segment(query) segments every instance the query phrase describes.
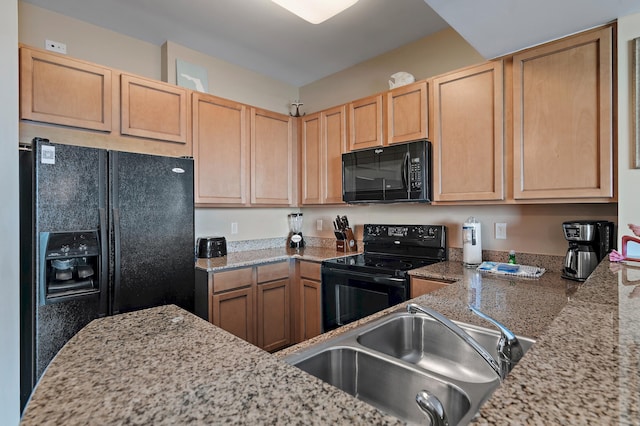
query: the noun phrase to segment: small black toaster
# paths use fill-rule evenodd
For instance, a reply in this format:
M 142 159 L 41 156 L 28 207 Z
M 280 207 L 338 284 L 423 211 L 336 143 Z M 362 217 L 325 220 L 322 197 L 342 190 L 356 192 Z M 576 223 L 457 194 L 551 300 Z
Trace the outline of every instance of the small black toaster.
M 225 256 L 227 254 L 226 239 L 227 238 L 223 237 L 209 236 L 211 237 L 201 237 L 197 239 L 196 248 L 196 256 L 199 258 L 212 258 Z

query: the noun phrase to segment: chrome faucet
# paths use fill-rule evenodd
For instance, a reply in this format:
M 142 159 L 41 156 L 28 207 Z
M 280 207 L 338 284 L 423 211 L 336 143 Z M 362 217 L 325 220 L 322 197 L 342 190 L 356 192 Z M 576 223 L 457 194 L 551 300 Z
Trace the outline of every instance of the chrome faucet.
M 447 328 L 452 332 L 462 339 L 468 344 L 485 360 L 498 376 L 501 381 L 507 376 L 503 374 L 504 369 L 500 363 L 482 346 L 472 337 L 449 319 L 435 311 L 416 304 L 412 303 L 407 305 L 407 312 L 412 314 L 419 313 L 429 316 L 437 321 Z
M 468 307 L 474 314 L 491 323 L 500 330 L 501 334 L 498 344 L 497 350 L 500 357 L 500 363 L 503 371 L 502 373 L 504 378 L 509 373 L 522 357 L 524 353 L 519 341 L 513 332 L 496 320 L 473 307 L 470 304 Z

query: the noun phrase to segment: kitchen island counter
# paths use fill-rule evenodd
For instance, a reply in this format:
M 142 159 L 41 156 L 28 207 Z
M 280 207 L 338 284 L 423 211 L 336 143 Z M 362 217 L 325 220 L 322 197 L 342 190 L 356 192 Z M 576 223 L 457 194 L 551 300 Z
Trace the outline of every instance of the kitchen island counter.
M 24 415 L 23 424 L 62 423 L 69 424 L 162 423 L 298 423 L 333 424 L 337 423 L 392 424 L 397 420 L 285 363 L 280 358 L 353 328 L 403 306 L 397 306 L 275 354 L 271 355 L 175 307 L 157 308 L 95 320 L 68 342 L 50 365 L 37 387 Z M 638 424 L 638 334 L 636 325 L 640 304 L 634 296 L 633 273 L 628 267 L 603 261 L 583 285 L 561 279 L 558 273 L 548 272 L 539 280 L 516 280 L 469 273 L 456 262 L 445 262 L 412 272 L 419 276 L 459 279 L 455 284 L 413 300 L 457 320 L 487 326 L 483 321 L 467 312 L 466 304 L 473 304 L 521 334 L 537 338 L 537 342 L 484 406 L 474 421 L 483 424 Z

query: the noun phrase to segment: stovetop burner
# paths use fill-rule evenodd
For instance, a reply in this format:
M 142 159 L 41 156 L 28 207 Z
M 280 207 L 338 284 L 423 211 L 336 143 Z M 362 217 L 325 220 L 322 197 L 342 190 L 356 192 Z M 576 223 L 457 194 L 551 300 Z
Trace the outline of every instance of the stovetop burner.
M 328 266 L 370 273 L 398 276 L 404 276 L 409 270 L 446 260 L 446 228 L 441 225 L 365 225 L 363 238 L 365 253 L 329 260 L 323 262 Z

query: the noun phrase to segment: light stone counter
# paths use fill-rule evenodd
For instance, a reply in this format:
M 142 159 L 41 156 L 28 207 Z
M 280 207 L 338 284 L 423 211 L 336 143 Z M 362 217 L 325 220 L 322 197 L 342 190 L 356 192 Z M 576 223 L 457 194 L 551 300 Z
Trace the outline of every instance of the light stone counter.
M 265 352 L 175 307 L 157 308 L 95 320 L 73 338 L 56 357 L 36 388 L 23 419 L 23 424 L 210 424 L 214 423 L 329 424 L 393 424 L 396 420 L 283 362 L 280 358 L 404 306 L 398 306 L 272 355 Z M 640 285 L 640 270 L 603 261 L 584 285 L 560 278 L 559 273 L 549 271 L 539 280 L 513 279 L 483 275 L 461 267 L 460 262 L 445 262 L 413 271 L 411 275 L 460 280 L 448 287 L 413 300 L 435 309 L 451 318 L 483 326 L 488 325 L 467 311 L 466 304 L 473 304 L 521 334 L 536 338 L 536 343 L 482 409 L 475 421 L 480 424 L 640 424 L 638 408 L 640 351 L 640 302 L 636 285 Z

